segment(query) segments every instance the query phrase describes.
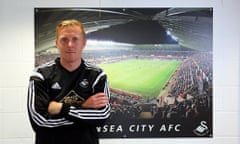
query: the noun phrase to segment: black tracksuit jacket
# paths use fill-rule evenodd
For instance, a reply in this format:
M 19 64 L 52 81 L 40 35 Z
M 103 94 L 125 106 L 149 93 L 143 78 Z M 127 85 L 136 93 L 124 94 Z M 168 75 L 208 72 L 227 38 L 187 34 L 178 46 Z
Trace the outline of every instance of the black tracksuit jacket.
M 36 134 L 35 141 L 36 144 L 98 144 L 98 134 L 96 130 L 96 126 L 100 126 L 109 118 L 111 109 L 110 104 L 100 109 L 89 109 L 83 108 L 79 105 L 90 96 L 98 92 L 105 92 L 110 98 L 109 87 L 108 87 L 106 74 L 99 68 L 88 63 L 83 60 L 79 68 L 73 72 L 69 72 L 60 65 L 60 58 L 57 58 L 56 60 L 43 65 L 36 68 L 30 78 L 28 93 L 28 113 L 32 127 Z M 54 101 L 63 102 L 63 107 L 59 115 L 49 115 L 48 110 L 49 101 Z

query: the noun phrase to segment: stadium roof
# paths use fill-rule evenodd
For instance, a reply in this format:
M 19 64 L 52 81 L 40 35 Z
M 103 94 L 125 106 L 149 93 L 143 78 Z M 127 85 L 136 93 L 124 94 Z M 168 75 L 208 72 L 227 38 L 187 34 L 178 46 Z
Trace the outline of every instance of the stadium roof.
M 108 40 L 125 43 L 140 44 L 174 44 L 178 43 L 180 46 L 201 51 L 212 51 L 213 29 L 212 8 L 35 8 L 35 44 L 37 52 L 44 51 L 55 46 L 55 27 L 62 19 L 79 19 L 85 26 L 88 39 Z

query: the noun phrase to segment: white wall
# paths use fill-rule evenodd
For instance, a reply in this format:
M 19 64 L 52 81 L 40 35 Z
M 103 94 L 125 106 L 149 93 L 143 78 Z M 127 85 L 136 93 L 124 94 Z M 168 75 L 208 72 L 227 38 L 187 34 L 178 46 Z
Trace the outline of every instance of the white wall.
M 239 60 L 240 50 L 240 21 L 238 8 L 240 5 L 240 0 L 200 0 L 196 1 L 190 0 L 141 0 L 52 0 L 48 1 L 26 0 L 1 0 L 0 9 L 0 98 L 0 144 L 33 144 L 34 139 L 34 135 L 28 120 L 26 108 L 26 104 L 28 77 L 33 68 L 34 62 L 34 7 L 97 7 L 168 7 L 202 7 L 200 6 L 214 7 L 214 51 L 214 103 L 214 138 L 180 138 L 140 139 L 108 139 L 101 140 L 101 144 L 143 144 L 147 143 L 156 144 L 203 144 L 240 144 L 240 129 L 239 125 L 240 117 L 239 118 L 240 111 L 239 107 L 240 103 L 239 94 L 239 70 L 240 64 Z

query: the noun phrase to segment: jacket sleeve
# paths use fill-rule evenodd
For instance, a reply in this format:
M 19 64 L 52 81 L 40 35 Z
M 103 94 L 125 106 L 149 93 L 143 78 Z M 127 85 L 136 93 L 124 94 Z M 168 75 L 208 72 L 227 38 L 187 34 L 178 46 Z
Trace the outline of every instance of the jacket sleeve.
M 50 97 L 48 93 L 49 90 L 48 89 L 47 83 L 43 75 L 40 73 L 36 71 L 35 70 L 30 78 L 28 90 L 28 99 L 27 104 L 28 112 L 31 124 L 34 130 L 36 130 L 39 128 L 46 128 L 57 127 L 65 125 L 69 125 L 73 124 L 73 122 L 66 119 L 67 118 L 61 117 L 57 117 L 59 118 L 49 116 L 48 111 L 48 106 L 50 101 Z
M 78 119 L 85 122 L 89 124 L 100 125 L 104 124 L 104 122 L 110 117 L 111 107 L 109 102 L 106 106 L 99 109 L 93 109 L 78 107 L 70 106 L 66 104 L 63 104 L 63 107 L 61 113 L 65 115 L 67 117 L 69 117 L 76 120 L 77 119 Z M 97 77 L 92 86 L 93 90 L 93 93 L 104 92 L 109 98 L 110 101 L 110 93 L 106 75 L 104 72 L 101 72 Z

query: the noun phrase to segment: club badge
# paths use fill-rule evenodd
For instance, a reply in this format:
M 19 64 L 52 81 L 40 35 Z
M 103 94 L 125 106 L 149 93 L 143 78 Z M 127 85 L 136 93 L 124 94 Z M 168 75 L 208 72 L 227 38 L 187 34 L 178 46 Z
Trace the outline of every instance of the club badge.
M 82 88 L 87 88 L 89 85 L 89 83 L 87 79 L 83 79 L 79 84 Z

